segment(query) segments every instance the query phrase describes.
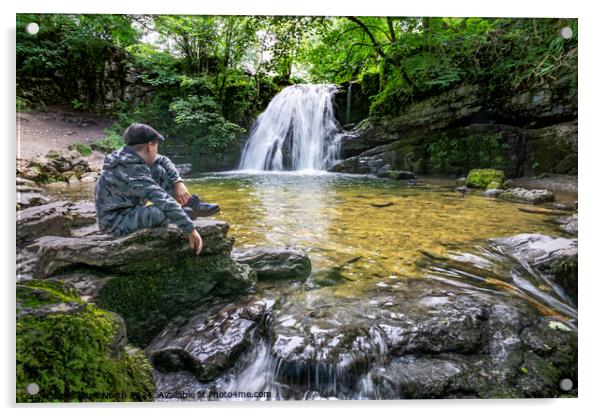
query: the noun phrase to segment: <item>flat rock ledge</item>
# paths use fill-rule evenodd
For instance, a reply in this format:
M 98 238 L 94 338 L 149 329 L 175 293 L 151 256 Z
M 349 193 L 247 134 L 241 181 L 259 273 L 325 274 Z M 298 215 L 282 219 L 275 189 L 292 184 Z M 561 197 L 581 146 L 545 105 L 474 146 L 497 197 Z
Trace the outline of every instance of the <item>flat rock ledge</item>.
M 57 201 L 46 204 L 34 206 L 17 211 L 16 229 L 17 245 L 21 247 L 29 243 L 42 236 L 72 236 L 78 228 L 89 226 L 96 224 L 95 206 L 91 202 L 83 201 L 79 202 Z
M 175 225 L 171 224 L 169 226 L 149 229 L 143 229 L 124 236 L 116 236 L 100 234 L 78 237 L 69 237 L 57 235 L 45 235 L 24 249 L 21 256 L 22 261 L 18 266 L 17 271 L 20 279 L 34 278 L 45 278 L 71 266 L 91 267 L 97 269 L 106 269 L 114 273 L 137 273 L 154 272 L 165 269 L 171 264 L 180 262 L 183 256 L 188 259 L 194 258 L 186 237 Z M 203 238 L 204 245 L 201 257 L 221 253 L 229 253 L 234 242 L 234 238 L 226 236 L 229 226 L 224 221 L 195 220 L 196 229 Z M 48 218 L 44 217 L 38 221 L 31 220 L 27 225 L 31 227 L 40 222 L 47 226 L 50 233 L 54 231 L 58 233 L 66 231 L 66 227 L 50 228 Z M 57 205 L 56 211 L 51 212 L 50 217 L 70 217 L 65 212 L 70 210 L 70 205 Z M 56 224 L 65 224 L 69 221 L 63 222 L 56 220 Z M 42 210 L 48 214 L 47 209 Z

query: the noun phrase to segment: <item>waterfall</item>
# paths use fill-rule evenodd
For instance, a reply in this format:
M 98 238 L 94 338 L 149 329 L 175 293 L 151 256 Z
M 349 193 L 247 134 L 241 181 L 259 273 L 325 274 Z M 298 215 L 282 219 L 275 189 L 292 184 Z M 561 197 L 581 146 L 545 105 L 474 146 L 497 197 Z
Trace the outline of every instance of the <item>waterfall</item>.
M 318 84 L 312 85 L 300 84 L 287 87 L 274 97 L 265 110 L 254 123 L 244 149 L 239 168 L 243 170 L 272 170 L 276 171 L 289 170 L 326 170 L 335 163 L 339 156 L 339 125 L 334 116 L 333 105 L 333 97 L 337 90 L 337 86 L 330 84 Z
M 345 121 L 348 125 L 351 121 L 351 109 L 352 91 L 352 87 L 353 83 L 354 82 L 350 81 L 347 92 L 347 96 L 346 115 L 346 121 Z

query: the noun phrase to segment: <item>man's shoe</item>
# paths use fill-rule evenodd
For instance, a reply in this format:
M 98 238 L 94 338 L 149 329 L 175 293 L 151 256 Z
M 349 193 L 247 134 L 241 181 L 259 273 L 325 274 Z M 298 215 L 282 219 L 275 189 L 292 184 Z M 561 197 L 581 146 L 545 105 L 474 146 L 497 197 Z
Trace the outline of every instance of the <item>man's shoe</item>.
M 189 199 L 187 203 L 183 208 L 186 213 L 187 213 L 192 220 L 198 217 L 208 217 L 214 215 L 220 211 L 220 206 L 217 204 L 213 204 L 201 201 L 197 195 L 192 195 Z

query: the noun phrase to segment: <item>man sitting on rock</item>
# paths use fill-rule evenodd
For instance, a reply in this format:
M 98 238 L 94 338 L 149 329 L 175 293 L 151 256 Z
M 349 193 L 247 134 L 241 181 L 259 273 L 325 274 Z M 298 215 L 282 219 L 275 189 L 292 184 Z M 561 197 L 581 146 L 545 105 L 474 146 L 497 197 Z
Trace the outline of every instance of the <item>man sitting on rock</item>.
M 190 195 L 174 164 L 165 156 L 158 154 L 158 146 L 165 138 L 151 127 L 144 124 L 132 124 L 125 130 L 124 137 L 126 146 L 106 156 L 101 174 L 96 185 L 95 196 L 95 204 L 99 229 L 103 232 L 121 235 L 131 233 L 139 229 L 165 226 L 171 221 L 179 226 L 188 236 L 190 247 L 199 255 L 202 249 L 202 239 L 195 228 L 192 220 L 199 216 L 211 216 L 219 211 L 219 205 L 202 202 L 197 195 Z

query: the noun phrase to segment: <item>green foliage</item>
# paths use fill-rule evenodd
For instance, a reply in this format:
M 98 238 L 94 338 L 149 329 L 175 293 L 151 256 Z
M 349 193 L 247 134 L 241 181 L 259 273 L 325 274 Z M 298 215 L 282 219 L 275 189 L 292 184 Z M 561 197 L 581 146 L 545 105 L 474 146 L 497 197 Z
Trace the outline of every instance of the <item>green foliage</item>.
M 201 96 L 189 95 L 188 97 L 179 99 L 172 102 L 169 109 L 174 113 L 176 126 L 175 133 L 183 140 L 192 144 L 192 146 L 202 152 L 222 150 L 236 140 L 238 134 L 245 131 L 234 123 L 227 122 L 218 112 L 218 104 L 209 96 Z
M 336 18 L 325 18 L 314 37 L 307 39 L 312 42 L 304 56 L 311 68 L 310 73 L 312 81 L 341 83 L 362 77 L 363 73 L 380 73 L 380 92 L 374 96 L 371 108 L 371 115 L 397 115 L 413 100 L 443 92 L 464 83 L 483 83 L 491 94 L 542 85 L 565 75 L 570 75 L 576 93 L 577 53 L 577 21 L 573 19 L 446 18 L 432 17 L 419 18 L 389 17 Z M 573 30 L 573 36 L 568 40 L 560 36 L 561 29 L 567 26 Z
M 444 134 L 437 138 L 437 140 L 427 145 L 428 154 L 430 158 L 429 169 L 429 173 L 454 174 L 464 174 L 466 168 L 482 168 L 491 167 L 497 169 L 504 169 L 507 158 L 506 154 L 507 148 L 500 133 L 476 134 L 467 133 L 456 137 L 450 137 Z
M 82 104 L 78 99 L 75 99 L 71 100 L 71 107 L 75 110 L 79 110 L 83 108 L 84 106 L 83 102 Z
M 32 111 L 32 107 L 33 107 L 32 103 L 28 100 L 22 97 L 17 96 L 16 99 L 16 111 L 19 112 L 27 112 Z
M 63 93 L 62 99 L 64 103 L 75 103 L 77 107 L 92 110 L 94 102 L 102 92 L 102 82 L 106 65 L 122 49 L 139 41 L 140 33 L 131 23 L 130 17 L 125 15 L 71 15 L 49 14 L 17 14 L 16 21 L 17 34 L 16 51 L 17 80 L 18 90 L 32 88 L 38 84 L 37 79 L 53 79 Z M 35 35 L 30 35 L 25 30 L 26 25 L 33 22 L 37 23 L 41 30 Z M 45 98 L 57 100 L 56 94 L 52 91 L 47 91 Z
M 92 142 L 90 147 L 92 149 L 100 151 L 104 153 L 110 153 L 121 148 L 125 145 L 122 135 L 118 133 L 111 129 L 107 130 L 107 136 L 102 139 L 98 139 Z
M 45 98 L 35 93 L 39 80 L 52 79 L 62 92 L 62 102 L 79 110 L 92 110 L 100 103 L 104 104 L 104 79 L 116 62 L 123 65 L 111 77 L 135 82 L 149 91 L 116 105 L 111 99 L 111 115 L 117 119 L 107 138 L 94 144 L 95 148 L 110 151 L 122 145 L 121 134 L 133 121 L 150 124 L 171 140 L 194 147 L 195 151 L 211 153 L 225 149 L 233 143 L 284 86 L 304 82 L 344 83 L 361 79 L 363 96 L 369 97 L 370 114 L 374 116 L 399 115 L 411 102 L 468 84 L 477 84 L 491 97 L 540 86 L 563 77 L 569 78 L 573 95 L 577 89 L 578 24 L 576 19 L 400 17 L 218 16 L 154 15 L 84 15 L 18 14 L 17 19 L 17 108 L 25 111 L 41 107 Z M 426 149 L 433 157 L 430 169 L 433 173 L 455 171 L 462 165 L 503 167 L 499 142 L 493 139 L 451 139 L 450 144 L 439 141 L 428 143 Z M 25 33 L 25 25 L 37 21 L 41 31 L 35 36 Z M 561 28 L 569 26 L 574 34 L 569 40 L 560 36 Z M 152 44 L 142 40 L 149 29 L 154 32 Z
M 73 293 L 52 282 L 41 282 L 33 280 L 17 287 L 17 308 L 41 308 L 61 304 L 76 305 L 75 309 L 68 312 L 25 313 L 23 309 L 18 309 L 22 314 L 17 318 L 16 349 L 17 360 L 16 369 L 17 402 L 111 401 L 131 401 L 152 400 L 155 389 L 150 366 L 143 353 L 131 355 L 123 351 L 115 355 L 114 344 L 120 325 L 114 314 L 84 303 Z M 25 389 L 32 382 L 41 387 L 37 395 L 29 395 Z
M 474 188 L 487 188 L 493 181 L 499 184 L 505 182 L 505 176 L 503 171 L 492 169 L 472 169 L 468 174 L 466 182 L 466 186 Z
M 89 146 L 85 144 L 80 142 L 77 142 L 68 147 L 70 148 L 68 149 L 73 149 L 77 151 L 83 156 L 90 156 L 92 153 L 92 148 Z

